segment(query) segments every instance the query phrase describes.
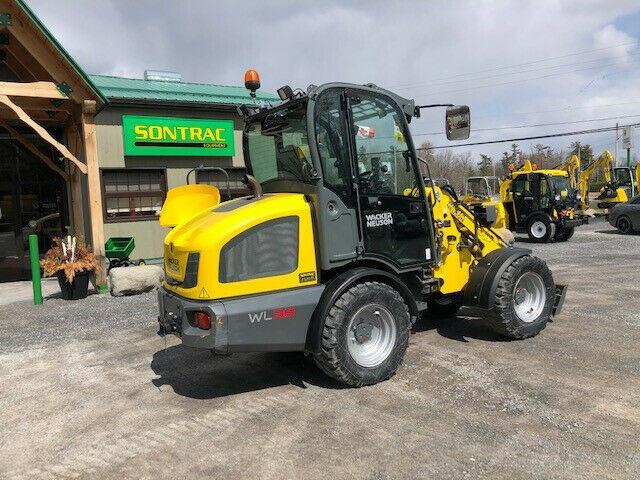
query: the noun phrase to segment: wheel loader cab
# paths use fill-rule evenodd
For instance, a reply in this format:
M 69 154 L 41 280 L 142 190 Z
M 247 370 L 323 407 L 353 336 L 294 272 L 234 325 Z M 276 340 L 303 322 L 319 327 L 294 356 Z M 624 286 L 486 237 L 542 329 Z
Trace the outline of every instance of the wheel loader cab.
M 312 90 L 308 96 L 292 99 L 277 107 L 247 118 L 244 136 L 244 147 L 247 170 L 260 184 L 266 195 L 286 192 L 304 194 L 312 209 L 317 239 L 317 265 L 323 275 L 355 261 L 377 263 L 392 271 L 401 272 L 420 268 L 432 262 L 434 249 L 430 215 L 413 145 L 408 130 L 406 112 L 413 109 L 413 103 L 374 87 L 358 87 L 340 84 L 329 84 Z M 417 187 L 420 194 L 416 197 L 403 195 L 404 189 Z

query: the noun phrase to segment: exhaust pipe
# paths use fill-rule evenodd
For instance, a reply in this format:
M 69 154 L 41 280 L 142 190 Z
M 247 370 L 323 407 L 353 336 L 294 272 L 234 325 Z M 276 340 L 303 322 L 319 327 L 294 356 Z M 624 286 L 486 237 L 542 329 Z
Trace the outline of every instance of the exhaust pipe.
M 251 175 L 245 174 L 243 181 L 244 184 L 248 186 L 251 191 L 252 195 L 256 198 L 262 197 L 263 193 L 262 188 L 260 184 L 255 178 L 255 177 Z

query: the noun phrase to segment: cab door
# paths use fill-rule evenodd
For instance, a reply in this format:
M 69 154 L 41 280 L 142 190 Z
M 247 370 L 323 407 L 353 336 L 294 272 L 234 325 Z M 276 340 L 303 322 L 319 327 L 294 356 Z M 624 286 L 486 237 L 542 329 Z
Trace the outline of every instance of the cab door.
M 346 92 L 347 104 L 347 119 L 351 132 L 351 147 L 355 182 L 354 187 L 358 204 L 359 221 L 365 256 L 380 258 L 393 264 L 399 269 L 410 268 L 430 261 L 433 255 L 431 241 L 427 226 L 428 213 L 424 193 L 420 187 L 418 198 L 411 194 L 420 183 L 418 169 L 409 143 L 404 114 L 394 102 L 386 96 L 373 92 L 353 90 Z
M 516 223 L 519 225 L 523 223 L 528 215 L 535 209 L 536 192 L 534 190 L 536 186 L 531 177 L 527 174 L 517 175 L 512 182 L 511 188 L 513 193 L 513 206 Z

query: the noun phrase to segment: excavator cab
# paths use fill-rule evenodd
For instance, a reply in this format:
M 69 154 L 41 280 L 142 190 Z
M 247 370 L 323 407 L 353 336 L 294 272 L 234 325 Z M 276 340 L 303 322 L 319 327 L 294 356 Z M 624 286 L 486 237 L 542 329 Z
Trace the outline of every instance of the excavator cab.
M 635 196 L 638 191 L 638 186 L 636 182 L 634 177 L 634 173 L 632 169 L 628 167 L 613 167 L 613 176 L 618 186 L 624 190 L 628 198 Z
M 159 292 L 159 335 L 177 334 L 185 345 L 221 353 L 256 351 L 306 351 L 324 372 L 346 385 L 361 386 L 391 378 L 403 359 L 412 325 L 424 311 L 443 318 L 453 315 L 463 304 L 481 308 L 493 329 L 510 338 L 527 338 L 540 332 L 562 304 L 566 287 L 556 286 L 547 265 L 524 249 L 512 248 L 487 224 L 491 219 L 490 208 L 473 214 L 448 185 L 437 185 L 428 174 L 425 181 L 407 123 L 421 114 L 415 103 L 376 86 L 332 83 L 302 91 L 284 87 L 278 91 L 282 104 L 240 108 L 244 118 L 243 151 L 251 195 L 212 205 L 174 227 L 164 240 L 165 282 Z M 449 140 L 469 137 L 469 107 L 448 107 L 445 124 Z M 253 70 L 245 83 L 253 93 L 260 83 Z

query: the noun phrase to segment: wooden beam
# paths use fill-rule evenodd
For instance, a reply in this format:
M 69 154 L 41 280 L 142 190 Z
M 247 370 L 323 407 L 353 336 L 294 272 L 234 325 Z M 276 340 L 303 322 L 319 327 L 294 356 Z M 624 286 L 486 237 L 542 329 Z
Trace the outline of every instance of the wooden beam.
M 59 90 L 53 82 L 40 81 L 38 82 L 23 83 L 15 82 L 0 82 L 0 95 L 37 98 L 57 99 L 64 100 L 69 98 Z
M 84 242 L 88 241 L 85 234 L 85 221 L 84 212 L 86 209 L 85 200 L 82 190 L 82 185 L 83 179 L 87 177 L 81 173 L 73 164 L 69 164 L 69 168 L 71 175 L 71 179 L 69 191 L 70 195 L 70 200 L 69 204 L 70 212 L 70 217 L 72 224 L 72 233 Z M 77 157 L 81 157 L 82 153 L 82 143 L 79 129 L 79 125 L 72 121 L 65 127 L 65 135 L 66 143 L 71 152 Z
M 18 6 L 13 2 L 2 2 L 5 13 L 12 13 L 12 24 L 7 27 L 13 37 L 27 50 L 37 63 L 49 73 L 56 83 L 65 82 L 72 87 L 71 97 L 79 103 L 86 99 L 93 99 L 97 96 L 86 84 L 84 79 L 70 66 L 57 50 L 38 29 L 32 27 L 32 23 Z
M 53 112 L 57 114 L 53 116 L 42 110 L 31 111 L 30 115 L 31 119 L 41 124 L 48 124 L 52 123 L 57 124 L 65 124 L 69 117 L 61 116 L 63 112 Z M 11 120 L 19 119 L 13 110 L 0 103 L 0 119 Z
M 96 106 L 96 102 L 91 100 L 85 100 L 83 103 L 83 109 L 81 118 L 85 158 L 87 167 L 87 176 L 89 203 L 89 209 L 91 225 L 92 239 L 92 245 L 94 252 L 98 258 L 104 258 L 104 223 L 102 199 L 102 194 L 97 150 L 95 116 Z M 97 285 L 106 284 L 106 276 L 104 271 L 100 272 L 96 272 L 96 281 Z
M 66 172 L 61 169 L 48 157 L 44 154 L 25 137 L 4 121 L 0 119 L 0 126 L 7 130 L 13 139 L 17 141 L 24 146 L 31 152 L 40 159 L 51 169 L 63 177 L 68 182 L 70 178 Z
M 26 69 L 30 71 L 34 78 L 34 80 L 38 80 L 53 81 L 53 77 L 49 74 L 45 68 L 37 62 L 28 50 L 16 39 L 8 32 L 10 34 L 9 39 L 9 44 L 3 47 L 11 54 L 9 55 L 13 57 L 21 63 Z
M 21 81 L 37 81 L 38 79 L 31 69 L 26 66 L 24 62 L 9 49 L 4 49 L 5 55 L 6 60 L 5 61 L 6 65 L 15 73 Z M 44 78 L 40 78 L 40 80 L 47 80 L 50 78 L 46 77 Z
M 58 142 L 41 126 L 27 115 L 25 111 L 13 102 L 5 95 L 0 95 L 0 102 L 11 108 L 22 121 L 28 125 L 45 140 L 61 152 L 63 156 L 74 163 L 79 168 L 82 173 L 87 173 L 87 166 L 78 160 L 65 146 Z

